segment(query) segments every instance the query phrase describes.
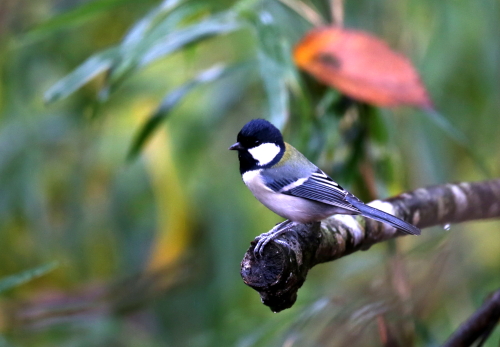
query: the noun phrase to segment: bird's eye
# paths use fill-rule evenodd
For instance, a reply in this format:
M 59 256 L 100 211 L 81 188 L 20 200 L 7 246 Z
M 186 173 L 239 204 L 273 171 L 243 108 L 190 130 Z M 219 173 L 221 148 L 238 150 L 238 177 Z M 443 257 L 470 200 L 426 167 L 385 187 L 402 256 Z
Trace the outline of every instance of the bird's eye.
M 261 144 L 262 143 L 258 140 L 255 140 L 253 144 L 255 146 L 257 146 Z

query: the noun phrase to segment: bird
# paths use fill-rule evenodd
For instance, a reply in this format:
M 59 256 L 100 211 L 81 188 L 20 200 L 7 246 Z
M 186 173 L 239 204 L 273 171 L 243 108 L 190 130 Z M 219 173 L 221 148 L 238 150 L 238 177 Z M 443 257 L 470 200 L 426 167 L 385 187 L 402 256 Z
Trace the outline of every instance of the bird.
M 260 235 L 253 253 L 261 255 L 266 244 L 272 240 L 284 244 L 279 240 L 275 240 L 278 236 L 290 229 L 294 224 L 316 222 L 327 218 L 335 214 L 360 215 L 388 224 L 395 228 L 412 235 L 420 235 L 421 231 L 417 227 L 390 214 L 365 204 L 351 193 L 343 188 L 290 144 L 284 142 L 281 132 L 271 123 L 264 119 L 254 119 L 245 124 L 237 136 L 237 142 L 228 148 L 238 152 L 240 171 L 243 181 L 255 197 L 259 201 L 269 209 L 286 220 L 268 232 Z

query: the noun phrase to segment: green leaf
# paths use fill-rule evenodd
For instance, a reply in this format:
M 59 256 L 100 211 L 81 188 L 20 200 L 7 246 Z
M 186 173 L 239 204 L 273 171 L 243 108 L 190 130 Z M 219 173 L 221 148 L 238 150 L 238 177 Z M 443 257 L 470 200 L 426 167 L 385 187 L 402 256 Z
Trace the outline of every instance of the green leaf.
M 0 280 L 0 293 L 4 292 L 8 290 L 26 283 L 36 278 L 38 278 L 52 271 L 58 266 L 58 262 L 53 262 L 48 264 L 13 275 L 6 277 Z
M 160 41 L 145 52 L 139 64 L 141 66 L 147 65 L 158 59 L 166 56 L 187 45 L 212 36 L 225 34 L 236 30 L 240 28 L 241 24 L 238 19 L 236 13 L 232 11 L 227 11 L 212 16 L 206 19 L 182 29 L 177 30 L 168 34 Z
M 258 52 L 259 69 L 264 85 L 267 96 L 270 118 L 269 116 L 271 122 L 280 129 L 282 130 L 288 118 L 288 104 L 289 98 L 286 84 L 279 69 L 271 58 L 261 51 Z
M 262 10 L 253 21 L 256 29 L 259 45 L 257 54 L 259 66 L 259 70 L 267 96 L 270 122 L 282 130 L 289 116 L 289 95 L 287 86 L 288 72 L 290 66 L 287 57 L 290 53 L 290 51 L 280 34 L 274 23 L 275 20 L 270 11 Z
M 180 0 L 165 0 L 161 4 L 151 11 L 144 17 L 137 22 L 126 34 L 122 41 L 122 47 L 134 47 L 141 43 L 145 36 L 148 31 L 153 27 L 155 20 L 160 16 L 166 14 L 170 12 L 180 4 Z
M 45 94 L 44 97 L 46 103 L 52 103 L 68 96 L 99 74 L 111 68 L 111 67 L 116 60 L 118 55 L 118 50 L 115 48 L 111 48 L 94 55 L 89 58 L 77 68 L 65 77 L 52 86 Z
M 199 74 L 193 79 L 189 81 L 167 94 L 158 108 L 142 127 L 136 136 L 130 149 L 128 155 L 128 160 L 134 160 L 146 142 L 162 122 L 165 121 L 171 110 L 189 93 L 195 88 L 200 85 L 212 82 L 218 79 L 241 66 L 240 64 L 230 67 L 228 67 L 218 64 L 206 70 L 205 70 Z
M 149 51 L 153 46 L 157 44 L 176 28 L 179 24 L 187 18 L 197 13 L 206 7 L 199 4 L 191 4 L 175 8 L 177 2 L 169 1 L 169 7 L 166 3 L 152 11 L 137 23 L 133 27 L 126 35 L 119 46 L 119 50 L 120 58 L 111 70 L 107 80 L 107 88 L 112 89 L 139 67 L 139 63 L 144 53 Z
M 339 101 L 340 100 L 340 96 L 339 92 L 334 89 L 330 88 L 328 88 L 324 93 L 317 103 L 315 110 L 315 114 L 319 116 L 320 117 L 326 114 L 330 109 L 334 107 L 335 103 Z
M 84 21 L 97 15 L 111 10 L 116 7 L 124 5 L 135 1 L 137 0 L 93 0 L 85 3 L 65 13 L 58 15 L 51 19 L 37 26 L 25 34 L 22 38 L 23 41 L 32 41 L 62 29 L 79 24 Z
M 118 47 L 113 47 L 98 53 L 92 56 L 72 72 L 58 82 L 46 92 L 45 97 L 46 102 L 50 103 L 66 97 L 81 87 L 97 75 L 107 70 L 111 70 L 109 79 L 112 83 L 124 78 L 126 73 L 131 71 L 136 65 L 141 54 L 168 32 L 174 28 L 177 24 L 199 6 L 191 6 L 181 12 L 174 17 L 159 23 L 155 28 L 154 23 L 158 18 L 167 14 L 177 7 L 181 0 L 165 0 L 158 6 L 135 24 L 128 32 Z M 109 2 L 104 2 L 99 8 L 103 9 L 108 9 Z M 109 91 L 101 91 L 100 96 L 105 99 Z M 110 89 L 109 84 L 105 89 Z
M 488 166 L 485 161 L 481 156 L 474 148 L 470 143 L 469 139 L 458 129 L 445 117 L 434 109 L 425 109 L 425 113 L 434 124 L 435 124 L 451 138 L 455 141 L 462 146 L 471 158 L 479 170 L 481 170 L 483 174 L 486 178 L 492 178 L 491 172 Z
M 217 14 L 184 28 L 175 30 L 178 25 L 189 16 L 194 14 L 204 7 L 198 4 L 188 4 L 178 6 L 182 0 L 164 0 L 161 4 L 151 11 L 134 25 L 123 38 L 121 44 L 93 55 L 68 75 L 59 81 L 46 92 L 45 99 L 48 104 L 66 97 L 74 92 L 100 73 L 109 71 L 105 85 L 99 93 L 101 101 L 107 98 L 113 89 L 135 70 L 190 44 L 205 38 L 230 32 L 240 28 L 237 12 L 228 11 Z

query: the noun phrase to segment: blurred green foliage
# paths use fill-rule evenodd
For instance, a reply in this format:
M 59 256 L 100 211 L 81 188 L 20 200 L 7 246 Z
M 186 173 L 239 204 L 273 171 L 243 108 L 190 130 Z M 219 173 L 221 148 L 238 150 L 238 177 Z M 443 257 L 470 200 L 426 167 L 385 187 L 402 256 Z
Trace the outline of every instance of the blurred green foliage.
M 450 232 L 437 228 L 425 230 L 423 236 L 381 245 L 312 270 L 294 307 L 275 316 L 261 304 L 256 293 L 243 285 L 239 275 L 239 263 L 252 237 L 271 228 L 280 219 L 255 201 L 240 179 L 236 157 L 227 150 L 244 122 L 261 116 L 271 120 L 283 130 L 286 138 L 350 190 L 368 200 L 431 184 L 485 178 L 466 152 L 417 109 L 380 110 L 350 102 L 295 69 L 290 49 L 311 26 L 306 18 L 287 5 L 290 1 L 140 0 L 1 0 L 0 11 L 0 279 L 56 260 L 61 265 L 52 272 L 0 294 L 0 345 L 13 346 L 381 346 L 381 329 L 405 346 L 434 346 L 444 341 L 490 292 L 499 287 L 500 241 L 497 221 L 452 226 Z M 469 139 L 470 145 L 497 178 L 500 170 L 500 127 L 497 122 L 500 105 L 499 1 L 362 0 L 345 2 L 345 25 L 373 32 L 410 57 L 420 72 L 439 111 Z M 304 1 L 329 22 L 328 0 Z M 496 346 L 500 337 L 498 330 L 485 345 Z
M 17 287 L 34 279 L 40 277 L 53 270 L 57 265 L 57 263 L 49 263 L 49 264 L 25 271 L 24 272 L 3 278 L 0 281 L 0 292 L 4 292 L 10 289 Z

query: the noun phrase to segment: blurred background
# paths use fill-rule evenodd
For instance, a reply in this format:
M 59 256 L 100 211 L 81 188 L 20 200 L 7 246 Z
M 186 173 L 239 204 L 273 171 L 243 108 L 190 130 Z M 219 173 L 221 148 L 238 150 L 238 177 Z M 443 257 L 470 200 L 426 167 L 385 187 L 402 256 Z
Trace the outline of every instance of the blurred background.
M 438 110 L 468 139 L 468 145 L 459 144 L 423 112 L 412 108 L 378 109 L 348 101 L 295 68 L 291 53 L 293 46 L 312 26 L 311 8 L 325 24 L 331 21 L 328 1 L 258 0 L 0 0 L 0 346 L 436 346 L 443 342 L 500 284 L 500 222 L 486 221 L 426 229 L 420 238 L 408 237 L 382 244 L 331 263 L 319 265 L 311 271 L 294 307 L 275 315 L 261 303 L 257 293 L 243 284 L 239 275 L 240 261 L 253 238 L 281 220 L 256 201 L 240 179 L 236 154 L 227 150 L 243 125 L 252 118 L 267 118 L 284 130 L 284 137 L 345 187 L 366 201 L 429 185 L 492 178 L 500 175 L 500 82 L 500 1 L 361 0 L 345 2 L 345 26 L 373 33 L 410 58 L 418 70 Z M 498 346 L 500 335 L 498 328 L 485 346 Z

